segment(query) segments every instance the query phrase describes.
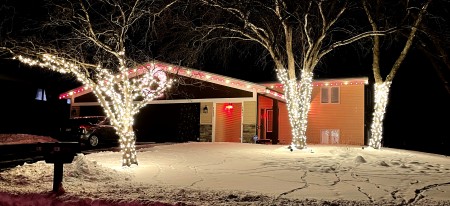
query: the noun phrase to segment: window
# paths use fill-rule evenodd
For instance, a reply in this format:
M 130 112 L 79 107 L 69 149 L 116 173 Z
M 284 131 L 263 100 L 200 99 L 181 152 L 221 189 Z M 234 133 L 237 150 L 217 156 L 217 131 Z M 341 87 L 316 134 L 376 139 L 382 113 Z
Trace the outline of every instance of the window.
M 321 132 L 321 144 L 339 144 L 340 142 L 340 130 L 338 129 L 322 129 Z
M 322 87 L 321 90 L 321 103 L 329 103 L 329 88 L 327 87 Z
M 267 110 L 266 113 L 267 111 L 266 121 L 267 125 L 266 126 L 266 132 L 272 132 L 273 130 L 273 110 Z
M 332 104 L 340 103 L 340 88 L 338 87 L 322 87 L 321 90 L 321 103 L 327 104 L 328 103 L 334 103 Z
M 41 88 L 37 89 L 36 98 L 34 99 L 42 101 L 47 101 L 46 96 L 45 90 L 43 89 L 39 89 Z

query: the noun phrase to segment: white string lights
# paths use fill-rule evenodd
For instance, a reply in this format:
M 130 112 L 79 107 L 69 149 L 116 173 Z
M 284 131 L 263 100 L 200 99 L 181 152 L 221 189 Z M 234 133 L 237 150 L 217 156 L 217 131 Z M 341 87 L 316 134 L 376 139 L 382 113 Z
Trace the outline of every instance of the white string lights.
M 361 85 L 368 84 L 367 80 L 359 78 L 345 79 L 337 79 L 317 81 L 313 82 L 313 72 L 302 72 L 302 77 L 300 81 L 294 80 L 288 80 L 286 71 L 282 71 L 277 74 L 281 83 L 276 83 L 265 86 L 259 85 L 206 72 L 155 61 L 157 63 L 147 63 L 137 68 L 128 70 L 128 76 L 131 77 L 142 75 L 150 68 L 154 68 L 151 73 L 145 73 L 151 76 L 158 76 L 159 79 L 166 81 L 165 72 L 172 73 L 178 75 L 210 82 L 242 89 L 251 89 L 261 93 L 286 100 L 288 107 L 290 124 L 292 125 L 292 146 L 301 149 L 306 148 L 306 132 L 308 123 L 307 118 L 309 111 L 313 87 L 352 85 Z M 82 92 L 86 93 L 91 90 L 85 85 L 62 94 L 59 97 L 60 99 L 67 98 Z M 276 91 L 271 89 L 284 89 L 284 94 Z M 146 92 L 151 90 L 145 89 L 141 91 Z M 160 76 L 159 74 L 164 74 Z
M 306 144 L 306 133 L 308 121 L 307 120 L 311 100 L 313 72 L 307 72 L 302 69 L 301 78 L 299 82 L 295 79 L 289 79 L 286 70 L 282 69 L 278 69 L 277 74 L 280 81 L 284 86 L 285 96 L 287 104 L 288 111 L 290 123 L 292 128 L 292 140 L 291 147 L 299 149 L 305 149 L 307 145 Z
M 380 149 L 382 145 L 381 144 L 382 137 L 383 131 L 383 124 L 382 124 L 386 110 L 387 102 L 388 102 L 389 90 L 390 87 L 392 82 L 390 81 L 386 81 L 382 83 L 375 83 L 374 87 L 375 99 L 374 111 L 373 116 L 371 128 L 371 137 L 369 141 L 369 146 L 374 148 L 376 149 Z
M 84 84 L 83 88 L 76 91 L 78 92 L 91 89 L 96 96 L 99 102 L 120 138 L 120 146 L 122 153 L 122 166 L 130 166 L 133 164 L 138 164 L 136 156 L 135 144 L 136 142 L 135 135 L 133 130 L 134 116 L 149 101 L 162 96 L 164 91 L 171 86 L 172 80 L 168 79 L 165 72 L 149 65 L 142 67 L 138 70 L 131 70 L 143 74 L 138 78 L 131 78 L 130 70 L 124 66 L 124 60 L 119 58 L 120 66 L 117 73 L 112 74 L 111 70 L 103 68 L 99 65 L 94 70 L 95 74 L 91 77 L 87 71 L 73 63 L 49 54 L 44 54 L 36 59 L 20 56 L 14 57 L 21 62 L 33 66 L 38 66 L 62 73 L 69 73 L 74 75 L 80 82 Z M 143 99 L 140 101 L 134 101 L 139 97 Z M 71 95 L 74 95 L 72 90 Z

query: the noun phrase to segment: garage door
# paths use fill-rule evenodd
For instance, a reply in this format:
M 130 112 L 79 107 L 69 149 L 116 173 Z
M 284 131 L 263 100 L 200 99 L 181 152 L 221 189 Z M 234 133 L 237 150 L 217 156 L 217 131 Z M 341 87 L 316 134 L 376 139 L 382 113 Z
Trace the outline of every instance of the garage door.
M 242 107 L 241 103 L 217 103 L 215 111 L 216 116 L 215 129 L 215 142 L 241 142 L 241 124 Z

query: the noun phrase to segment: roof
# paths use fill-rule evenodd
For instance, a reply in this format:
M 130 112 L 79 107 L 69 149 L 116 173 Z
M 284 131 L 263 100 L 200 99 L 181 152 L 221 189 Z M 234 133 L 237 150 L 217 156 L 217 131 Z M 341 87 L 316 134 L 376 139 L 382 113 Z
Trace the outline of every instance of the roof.
M 247 91 L 252 92 L 254 91 L 258 93 L 280 99 L 284 99 L 283 90 L 283 85 L 278 82 L 260 83 L 260 84 L 238 79 L 213 73 L 180 66 L 155 60 L 129 70 L 129 76 L 130 78 L 144 74 L 145 69 L 152 68 L 159 69 L 166 72 L 212 83 Z M 368 77 L 360 77 L 358 78 L 347 78 L 331 79 L 313 80 L 313 86 L 324 86 L 362 84 L 368 84 Z M 70 90 L 59 95 L 59 99 L 67 99 L 73 97 L 77 97 L 91 92 L 92 90 L 86 86 L 80 86 L 80 87 Z
M 366 77 L 356 77 L 354 78 L 343 78 L 323 79 L 314 79 L 312 83 L 314 87 L 315 86 L 331 86 L 350 85 L 356 85 L 361 84 L 365 85 L 368 84 L 368 78 Z M 283 93 L 283 86 L 284 85 L 279 82 L 269 82 L 265 83 L 261 83 L 261 85 L 263 85 L 270 89 L 274 90 L 278 92 Z

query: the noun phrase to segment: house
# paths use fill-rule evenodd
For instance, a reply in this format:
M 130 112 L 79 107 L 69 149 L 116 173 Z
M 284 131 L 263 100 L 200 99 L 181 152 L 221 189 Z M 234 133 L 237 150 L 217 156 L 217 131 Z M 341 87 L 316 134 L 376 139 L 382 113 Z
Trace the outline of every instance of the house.
M 161 69 L 173 77 L 177 77 L 179 81 L 184 83 L 172 89 L 163 97 L 149 102 L 136 117 L 135 126 L 139 132 L 137 133 L 138 141 L 187 141 L 252 143 L 255 135 L 260 139 L 264 139 L 274 144 L 290 144 L 292 139 L 286 103 L 283 93 L 283 86 L 278 82 L 259 84 L 212 73 L 179 66 L 157 61 L 153 61 L 129 72 L 137 72 L 134 76 L 139 75 L 139 71 L 145 67 Z M 369 80 L 365 77 L 359 78 L 313 80 L 312 100 L 308 119 L 307 142 L 317 144 L 338 144 L 365 145 L 366 137 L 366 88 Z M 66 92 L 60 95 L 59 99 L 70 99 L 72 116 L 97 115 L 102 111 L 90 89 L 82 86 Z

